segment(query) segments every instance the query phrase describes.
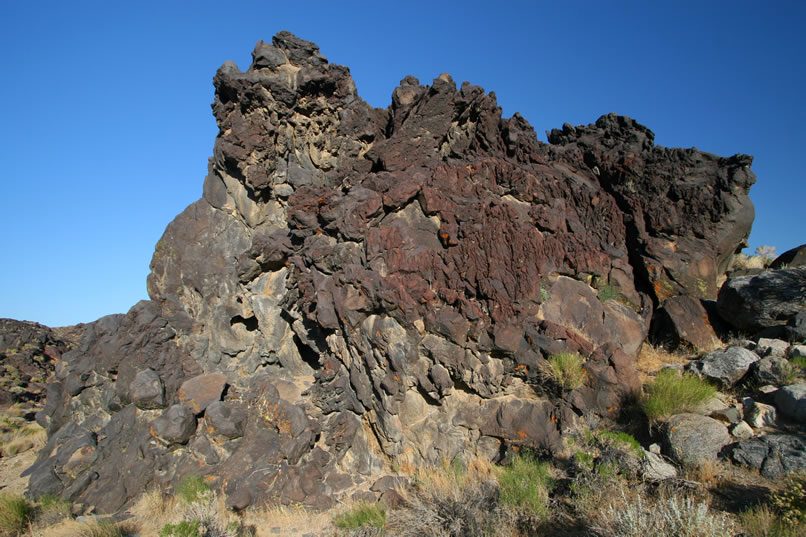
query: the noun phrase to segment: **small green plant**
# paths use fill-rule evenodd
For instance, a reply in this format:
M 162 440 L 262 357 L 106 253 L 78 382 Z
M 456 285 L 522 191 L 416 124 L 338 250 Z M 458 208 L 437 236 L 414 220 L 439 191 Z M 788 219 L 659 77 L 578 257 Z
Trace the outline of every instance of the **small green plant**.
M 659 372 L 654 381 L 647 388 L 648 394 L 642 405 L 644 412 L 651 421 L 661 420 L 678 413 L 694 410 L 700 405 L 714 396 L 717 391 L 715 387 L 691 374 L 680 375 L 675 371 L 668 368 Z
M 176 496 L 186 504 L 192 504 L 197 502 L 206 498 L 211 491 L 210 487 L 206 484 L 201 476 L 193 474 L 184 477 L 180 483 L 176 490 Z
M 625 432 L 615 431 L 603 431 L 597 435 L 602 442 L 617 446 L 625 446 L 633 452 L 638 458 L 644 458 L 645 454 L 643 449 L 639 442 L 631 435 Z
M 21 496 L 15 494 L 5 493 L 0 493 L 0 537 L 14 537 L 21 536 L 26 530 L 33 515 L 33 507 Z
M 786 480 L 785 488 L 771 495 L 771 503 L 780 512 L 782 521 L 789 526 L 793 526 L 806 524 L 806 472 L 798 472 L 789 475 Z
M 57 518 L 59 519 L 68 517 L 71 513 L 71 503 L 58 496 L 50 494 L 46 494 L 39 497 L 37 502 L 39 506 L 40 515 L 37 515 L 37 519 L 43 516 L 47 518 Z
M 334 524 L 338 527 L 343 529 L 354 530 L 365 527 L 377 528 L 379 529 L 384 527 L 386 523 L 386 512 L 383 506 L 379 504 L 361 503 L 354 506 L 349 510 L 343 513 L 334 516 Z
M 603 303 L 609 300 L 621 300 L 621 295 L 617 288 L 609 284 L 605 284 L 598 289 L 598 296 L 599 300 Z
M 554 485 L 554 480 L 551 473 L 551 468 L 548 463 L 539 461 L 530 453 L 523 453 L 515 457 L 510 465 L 503 467 L 499 472 L 498 478 L 501 504 L 519 509 L 545 520 L 548 516 L 548 496 Z
M 584 359 L 577 353 L 572 353 L 566 352 L 553 355 L 548 359 L 548 367 L 549 375 L 561 386 L 565 389 L 571 391 L 584 385 L 586 374 L 583 367 Z
M 791 364 L 797 368 L 803 369 L 806 368 L 806 356 L 794 356 L 790 361 Z
M 160 532 L 159 537 L 202 537 L 199 520 L 184 520 L 174 524 L 166 524 Z

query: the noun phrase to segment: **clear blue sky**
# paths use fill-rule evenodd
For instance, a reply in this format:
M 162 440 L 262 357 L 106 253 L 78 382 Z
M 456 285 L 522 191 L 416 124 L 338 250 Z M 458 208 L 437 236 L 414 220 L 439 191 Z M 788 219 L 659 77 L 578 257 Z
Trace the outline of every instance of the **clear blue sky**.
M 806 3 L 742 1 L 606 1 L 408 2 L 86 1 L 0 0 L 0 58 L 2 62 L 0 152 L 0 226 L 2 233 L 0 316 L 38 321 L 53 326 L 91 321 L 105 314 L 123 312 L 146 295 L 145 281 L 153 248 L 169 221 L 199 196 L 217 129 L 209 107 L 213 97 L 212 77 L 223 61 L 232 60 L 246 70 L 255 42 L 284 29 L 317 43 L 329 61 L 350 66 L 360 95 L 372 105 L 385 108 L 398 81 L 409 73 L 428 83 L 444 71 L 495 92 L 506 117 L 520 111 L 540 133 L 565 123 L 588 124 L 609 111 L 629 115 L 655 131 L 657 144 L 700 148 L 721 155 L 751 153 L 758 181 L 750 193 L 758 209 L 750 246 L 773 245 L 780 252 L 805 242 L 803 211 L 806 192 L 803 168 L 806 72 Z

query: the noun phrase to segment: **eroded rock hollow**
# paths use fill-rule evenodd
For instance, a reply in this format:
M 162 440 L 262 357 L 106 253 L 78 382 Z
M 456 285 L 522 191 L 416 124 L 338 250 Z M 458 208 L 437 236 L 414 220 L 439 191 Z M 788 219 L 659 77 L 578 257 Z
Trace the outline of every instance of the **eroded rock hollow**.
M 136 304 L 128 314 L 105 317 L 87 327 L 80 346 L 64 356 L 39 419 L 51 435 L 31 473 L 32 494 L 55 493 L 97 511 L 115 512 L 149 486 L 170 487 L 189 472 L 209 476 L 238 507 L 268 501 L 327 507 L 336 497 L 363 494 L 390 469 L 476 455 L 497 459 L 507 446 L 525 444 L 548 451 L 558 448 L 562 433 L 585 416 L 613 414 L 623 396 L 640 387 L 631 361 L 648 333 L 654 309 L 670 297 L 716 298 L 718 279 L 748 234 L 754 213 L 747 193 L 754 180 L 749 156 L 720 157 L 692 149 L 656 147 L 653 132 L 631 119 L 610 113 L 590 125 L 552 130 L 543 144 L 523 116 L 504 119 L 492 93 L 442 74 L 429 86 L 407 76 L 394 91 L 388 109 L 374 109 L 359 97 L 347 67 L 329 64 L 315 45 L 282 31 L 270 43 L 258 42 L 247 72 L 228 61 L 216 72 L 214 112 L 219 128 L 202 197 L 174 219 L 156 246 L 147 285 L 151 300 Z M 567 350 L 585 356 L 586 385 L 568 392 L 546 375 L 547 356 Z

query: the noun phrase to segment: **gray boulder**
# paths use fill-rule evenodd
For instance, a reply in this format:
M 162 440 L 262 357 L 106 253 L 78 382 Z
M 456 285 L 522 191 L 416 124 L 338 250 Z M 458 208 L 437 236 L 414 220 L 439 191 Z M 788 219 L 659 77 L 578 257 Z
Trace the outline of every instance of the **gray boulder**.
M 720 289 L 717 300 L 717 310 L 722 318 L 736 328 L 747 333 L 756 333 L 769 328 L 780 327 L 781 329 L 798 314 L 803 312 L 806 299 L 806 266 L 788 269 L 767 270 L 757 275 L 740 276 L 728 279 Z
M 691 362 L 687 368 L 703 377 L 724 387 L 732 386 L 742 379 L 752 364 L 759 360 L 759 356 L 753 352 L 741 347 L 729 347 L 726 349 L 713 351 L 707 354 L 697 361 Z
M 733 462 L 760 471 L 762 476 L 773 479 L 798 470 L 806 469 L 806 443 L 801 436 L 779 434 L 781 435 L 767 435 L 739 442 L 731 451 L 730 457 Z
M 673 416 L 669 421 L 665 431 L 665 444 L 671 457 L 681 463 L 690 464 L 696 464 L 710 460 L 715 460 L 723 447 L 732 441 L 731 437 L 726 426 L 715 419 L 697 414 L 681 414 Z
M 797 383 L 782 388 L 775 393 L 775 405 L 782 414 L 800 423 L 806 423 L 806 383 Z
M 785 356 L 790 343 L 780 339 L 770 338 L 759 338 L 756 345 L 755 351 L 760 357 L 773 356 L 781 357 Z
M 158 374 L 153 370 L 149 368 L 138 372 L 132 381 L 129 386 L 129 396 L 132 402 L 140 409 L 157 409 L 166 407 L 165 402 L 164 386 Z
M 661 455 L 645 450 L 643 460 L 642 475 L 644 479 L 652 481 L 658 481 L 677 477 L 677 470 L 675 466 L 666 461 Z
M 206 408 L 204 420 L 210 429 L 212 434 L 222 436 L 230 439 L 237 438 L 242 436 L 247 418 L 247 412 L 242 406 L 226 402 L 219 401 L 215 401 Z
M 170 407 L 158 418 L 152 424 L 151 430 L 153 435 L 168 444 L 185 444 L 195 432 L 196 428 L 196 421 L 193 412 L 187 407 L 181 404 L 175 404 Z
M 759 385 L 771 385 L 780 386 L 786 383 L 793 371 L 793 366 L 789 361 L 782 357 L 776 356 L 768 356 L 756 362 L 751 367 L 751 374 L 754 381 Z

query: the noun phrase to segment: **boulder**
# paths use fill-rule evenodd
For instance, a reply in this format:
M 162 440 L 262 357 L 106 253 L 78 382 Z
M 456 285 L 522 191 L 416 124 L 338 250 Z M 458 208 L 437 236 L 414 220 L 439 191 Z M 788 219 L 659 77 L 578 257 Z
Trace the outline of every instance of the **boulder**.
M 178 393 L 179 400 L 187 405 L 191 408 L 198 414 L 204 412 L 209 405 L 214 402 L 219 401 L 227 384 L 227 377 L 220 373 L 214 373 L 196 376 L 183 382 L 180 387 Z
M 682 295 L 668 298 L 655 313 L 652 322 L 651 336 L 654 342 L 671 348 L 686 347 L 701 351 L 708 351 L 719 345 L 720 342 L 710 322 L 708 314 L 701 301 L 691 296 Z
M 781 413 L 787 417 L 799 423 L 806 423 L 806 383 L 798 383 L 783 387 L 776 392 L 774 396 L 776 406 Z
M 744 404 L 744 420 L 750 425 L 755 428 L 774 426 L 777 418 L 776 407 L 761 403 L 748 398 Z
M 787 383 L 791 377 L 795 369 L 791 362 L 782 357 L 776 356 L 768 356 L 752 364 L 750 370 L 750 374 L 755 383 L 759 385 L 770 385 L 781 386 Z
M 670 417 L 665 429 L 665 444 L 670 456 L 680 463 L 687 464 L 695 464 L 716 459 L 723 447 L 732 442 L 731 437 L 726 426 L 718 421 L 708 417 L 696 414 L 681 414 Z
M 133 380 L 129 385 L 129 398 L 139 409 L 159 409 L 166 407 L 165 392 L 165 388 L 158 374 L 150 368 L 146 368 L 135 375 Z
M 214 401 L 207 406 L 204 417 L 206 423 L 211 434 L 221 436 L 232 439 L 237 438 L 243 435 L 244 430 L 247 418 L 247 411 L 241 404 L 218 401 Z
M 735 438 L 739 440 L 746 440 L 753 437 L 754 431 L 746 421 L 741 421 L 729 428 L 729 430 L 731 435 Z
M 716 410 L 710 413 L 710 417 L 718 420 L 728 424 L 736 424 L 742 420 L 742 413 L 736 407 L 732 406 L 731 407 L 727 407 Z
M 742 379 L 752 364 L 759 360 L 758 355 L 741 347 L 729 347 L 723 350 L 716 350 L 709 353 L 697 360 L 690 363 L 687 369 L 697 373 L 708 380 L 719 384 L 723 387 L 731 387 Z
M 770 479 L 775 479 L 792 472 L 799 471 L 806 469 L 806 441 L 800 436 L 781 434 L 766 435 L 739 442 L 730 452 L 730 457 L 733 462 L 760 471 L 761 475 Z
M 806 266 L 788 269 L 766 270 L 756 275 L 740 276 L 728 279 L 720 289 L 717 301 L 717 307 L 720 314 L 725 320 L 737 329 L 749 334 L 754 334 L 766 329 L 777 328 L 781 330 L 800 313 L 803 312 L 806 301 Z
M 789 346 L 788 342 L 779 339 L 767 338 L 759 338 L 756 344 L 756 347 L 753 351 L 761 357 L 773 356 L 780 357 L 784 357 Z
M 654 481 L 659 481 L 667 479 L 672 479 L 677 477 L 677 471 L 676 467 L 668 462 L 660 455 L 645 450 L 643 460 L 642 475 L 643 479 Z
M 168 444 L 185 444 L 195 432 L 196 428 L 196 420 L 194 414 L 187 406 L 180 404 L 175 404 L 164 411 L 162 415 L 155 420 L 151 425 L 152 435 Z
M 806 266 L 806 243 L 786 251 L 781 254 L 770 263 L 770 268 L 775 269 L 789 268 Z

